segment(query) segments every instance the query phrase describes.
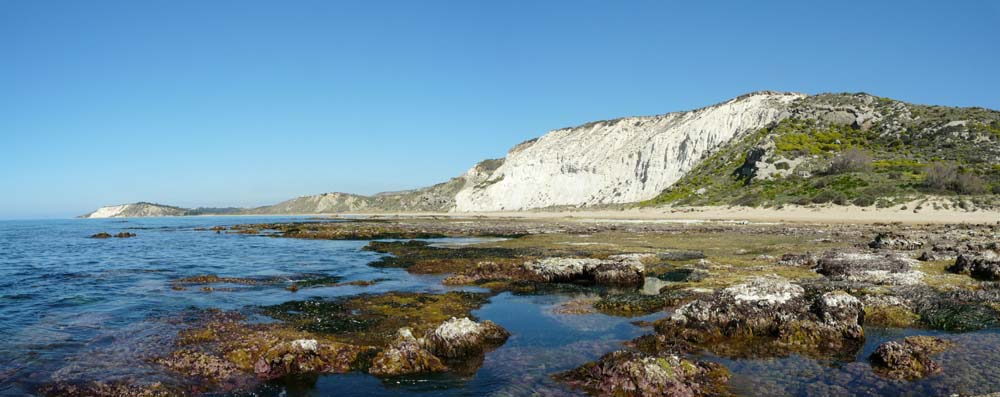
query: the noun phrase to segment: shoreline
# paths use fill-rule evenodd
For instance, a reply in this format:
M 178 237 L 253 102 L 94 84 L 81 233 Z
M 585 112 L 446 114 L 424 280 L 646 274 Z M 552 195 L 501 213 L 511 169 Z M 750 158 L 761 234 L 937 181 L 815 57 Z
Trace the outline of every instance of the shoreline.
M 367 217 L 376 218 L 426 218 L 430 217 L 453 218 L 529 219 L 533 220 L 556 219 L 563 220 L 598 221 L 676 222 L 681 223 L 707 221 L 801 223 L 844 224 L 900 223 L 905 224 L 976 224 L 1000 222 L 1000 210 L 967 210 L 923 208 L 915 211 L 916 203 L 890 208 L 843 206 L 812 207 L 788 206 L 781 209 L 746 207 L 673 207 L 635 208 L 616 210 L 583 210 L 472 212 L 361 212 L 282 214 L 221 214 L 187 215 L 193 217 L 256 217 L 279 216 L 303 216 L 337 218 Z M 78 218 L 83 219 L 128 219 L 124 218 Z

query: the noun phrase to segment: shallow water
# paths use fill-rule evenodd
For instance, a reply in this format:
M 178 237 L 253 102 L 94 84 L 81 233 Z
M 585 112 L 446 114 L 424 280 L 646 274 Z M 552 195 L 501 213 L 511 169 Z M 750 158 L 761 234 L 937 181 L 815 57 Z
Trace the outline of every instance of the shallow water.
M 143 359 L 169 345 L 180 325 L 175 318 L 191 308 L 239 309 L 300 299 L 395 291 L 441 292 L 454 289 L 440 285 L 441 276 L 416 276 L 399 269 L 378 269 L 366 265 L 380 255 L 360 250 L 367 242 L 284 239 L 196 230 L 219 225 L 308 219 L 304 218 L 191 217 L 110 220 L 0 221 L 0 336 L 0 396 L 30 395 L 37 385 L 56 380 L 110 379 L 135 374 L 151 379 L 172 377 Z M 552 313 L 553 306 L 575 297 L 571 294 L 520 296 L 503 293 L 474 313 L 478 317 L 495 321 L 513 333 L 508 343 L 487 355 L 483 366 L 474 376 L 433 375 L 383 381 L 366 374 L 357 373 L 267 384 L 254 394 L 269 396 L 367 395 L 448 396 L 549 396 L 580 395 L 549 380 L 550 374 L 579 366 L 619 347 L 621 342 L 652 331 L 632 325 L 632 321 L 659 317 L 623 318 L 601 315 L 566 315 Z M 921 381 L 909 383 L 887 381 L 874 375 L 864 359 L 879 343 L 911 334 L 918 331 L 867 329 L 868 340 L 854 363 L 826 363 L 796 356 L 764 360 L 719 360 L 735 373 L 731 384 L 736 393 L 748 395 L 947 395 L 953 393 L 982 393 L 1000 390 L 1000 333 L 989 331 L 944 336 L 958 341 L 957 347 L 936 357 L 946 371 Z M 232 286 L 234 290 L 203 292 L 196 288 L 175 292 L 170 280 L 203 274 L 226 276 L 287 276 L 290 281 L 303 273 L 341 276 L 344 281 L 386 279 L 370 287 L 346 286 L 301 289 L 295 294 L 279 286 Z M 102 232 L 132 231 L 139 236 L 127 239 L 90 239 L 91 234 Z M 467 240 L 437 242 L 465 244 Z

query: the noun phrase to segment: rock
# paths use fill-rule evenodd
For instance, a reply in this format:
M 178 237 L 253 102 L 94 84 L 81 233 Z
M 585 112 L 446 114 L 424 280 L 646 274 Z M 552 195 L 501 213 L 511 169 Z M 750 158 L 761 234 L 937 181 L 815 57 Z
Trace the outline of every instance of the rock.
M 352 345 L 334 342 L 319 344 L 316 340 L 308 339 L 300 339 L 287 342 L 281 342 L 269 348 L 254 364 L 253 369 L 258 378 L 266 380 L 274 379 L 290 375 L 316 373 L 342 373 L 350 371 L 362 350 L 361 348 Z
M 676 251 L 661 252 L 657 256 L 660 260 L 673 261 L 685 261 L 689 260 L 702 259 L 706 258 L 706 257 L 703 251 L 691 251 L 680 250 Z
M 901 235 L 893 233 L 878 233 L 874 240 L 868 244 L 869 248 L 876 249 L 910 250 L 917 250 L 923 248 L 923 242 L 908 239 Z
M 582 389 L 595 396 L 622 397 L 647 397 L 705 396 L 726 394 L 726 384 L 729 378 L 729 371 L 720 364 L 683 359 L 673 354 L 653 355 L 630 351 L 615 351 L 605 355 L 595 362 L 590 363 L 573 370 L 554 375 L 555 379 L 576 388 Z
M 115 235 L 114 236 L 114 237 L 119 238 L 129 238 L 134 237 L 137 235 L 135 233 L 125 232 L 120 232 Z
M 920 320 L 920 316 L 914 312 L 909 302 L 897 296 L 885 295 L 866 295 L 862 298 L 862 302 L 865 313 L 865 324 L 883 327 L 901 328 L 910 327 Z
M 398 330 L 396 339 L 391 345 L 376 355 L 373 359 L 368 373 L 378 376 L 395 376 L 418 373 L 441 372 L 446 371 L 447 367 L 442 363 L 440 359 L 422 347 L 420 342 L 415 338 L 409 328 L 402 328 Z
M 428 332 L 424 343 L 428 350 L 439 357 L 450 358 L 463 358 L 480 355 L 489 349 L 502 345 L 510 335 L 506 330 L 489 320 L 477 323 L 467 318 L 467 317 L 459 319 L 453 318 L 443 323 L 435 329 Z
M 822 295 L 814 304 L 814 311 L 826 325 L 832 328 L 840 330 L 846 338 L 859 340 L 864 338 L 864 333 L 861 324 L 864 324 L 864 312 L 863 307 L 859 299 L 842 291 L 834 291 Z
M 710 274 L 708 270 L 700 268 L 691 269 L 685 268 L 677 269 L 666 272 L 657 276 L 658 279 L 673 282 L 698 282 L 703 280 L 709 276 Z
M 912 285 L 921 283 L 924 276 L 922 272 L 911 270 L 911 264 L 915 262 L 911 259 L 899 254 L 877 254 L 864 252 L 846 251 L 831 251 L 824 254 L 817 262 L 817 272 L 826 276 L 833 280 L 875 284 L 880 285 Z
M 90 238 L 102 239 L 111 238 L 112 236 L 111 234 L 104 232 L 99 232 L 101 233 L 97 233 L 90 236 Z
M 747 283 L 736 285 L 717 291 L 714 295 L 697 299 L 680 307 L 668 318 L 656 322 L 656 330 L 668 345 L 680 341 L 694 344 L 727 356 L 779 355 L 788 352 L 828 352 L 858 347 L 864 338 L 863 328 L 864 312 L 859 299 L 840 291 L 830 292 L 816 296 L 807 296 L 803 288 L 782 278 L 755 278 Z M 767 344 L 770 348 L 760 348 L 760 343 Z M 754 344 L 747 344 L 752 338 Z
M 157 363 L 187 376 L 199 377 L 211 380 L 218 383 L 228 383 L 243 376 L 243 372 L 232 363 L 216 356 L 194 350 L 183 349 L 173 352 L 170 357 L 157 359 Z
M 548 258 L 524 263 L 524 268 L 546 282 L 560 282 L 593 281 L 601 284 L 614 285 L 636 285 L 641 286 L 644 281 L 645 268 L 640 258 L 632 255 L 615 255 L 606 259 L 580 258 Z
M 803 254 L 793 254 L 791 253 L 782 255 L 779 261 L 778 265 L 791 266 L 814 266 L 818 259 L 817 255 L 808 252 Z
M 881 344 L 870 357 L 873 368 L 877 374 L 893 379 L 904 380 L 916 380 L 941 371 L 940 365 L 930 359 L 932 355 L 943 351 L 950 347 L 951 342 L 938 338 L 926 336 L 912 336 L 905 338 L 902 342 L 892 341 Z
M 1000 280 L 1000 257 L 985 251 L 986 253 L 976 256 L 969 254 L 962 254 L 957 257 L 955 263 L 946 269 L 949 272 L 960 274 L 967 274 L 973 277 L 986 280 L 996 281 Z

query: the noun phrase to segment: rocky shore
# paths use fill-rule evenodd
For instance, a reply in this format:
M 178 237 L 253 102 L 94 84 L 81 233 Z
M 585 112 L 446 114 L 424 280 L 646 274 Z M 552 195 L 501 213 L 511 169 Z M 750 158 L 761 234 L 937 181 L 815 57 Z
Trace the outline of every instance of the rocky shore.
M 300 299 L 238 311 L 202 311 L 185 321 L 172 346 L 151 361 L 182 378 L 196 379 L 201 386 L 57 383 L 44 386 L 44 393 L 51 396 L 197 394 L 201 392 L 249 390 L 256 384 L 291 377 L 360 372 L 383 378 L 432 373 L 474 375 L 488 353 L 504 344 L 512 333 L 493 321 L 477 319 L 473 312 L 501 292 L 542 295 L 569 291 L 588 294 L 557 309 L 563 315 L 602 313 L 624 317 L 659 314 L 648 334 L 622 344 L 620 349 L 573 370 L 547 374 L 567 388 L 598 396 L 702 396 L 730 394 L 730 373 L 720 360 L 750 360 L 800 355 L 832 364 L 854 362 L 867 337 L 869 327 L 958 332 L 995 328 L 1000 322 L 997 247 L 1000 223 L 972 225 L 691 223 L 595 222 L 580 220 L 479 219 L 410 219 L 316 220 L 311 222 L 238 225 L 218 230 L 221 239 L 231 232 L 242 238 L 277 238 L 367 241 L 364 249 L 381 255 L 372 268 L 398 268 L 414 274 L 439 276 L 443 286 L 473 288 L 483 292 L 452 291 L 444 293 L 394 292 L 321 299 Z M 932 359 L 951 345 L 947 337 L 913 336 L 879 345 L 866 365 L 878 376 L 902 383 L 949 371 Z M 176 279 L 172 287 L 179 292 L 194 286 L 218 294 L 239 287 L 270 288 L 290 295 L 301 288 L 335 288 L 344 285 L 338 277 L 305 274 L 292 277 L 225 277 L 207 274 Z M 457 245 L 441 245 L 424 239 L 445 237 L 492 237 Z

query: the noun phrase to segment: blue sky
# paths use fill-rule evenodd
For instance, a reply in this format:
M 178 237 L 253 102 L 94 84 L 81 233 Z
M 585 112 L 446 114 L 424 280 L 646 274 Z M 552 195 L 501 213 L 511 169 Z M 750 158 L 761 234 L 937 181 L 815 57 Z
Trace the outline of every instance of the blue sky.
M 296 196 L 331 191 L 366 193 L 424 186 L 458 175 L 483 158 L 501 157 L 510 146 L 555 128 L 619 116 L 656 114 L 705 106 L 754 90 L 771 89 L 810 93 L 863 91 L 913 102 L 1000 109 L 1000 6 L 995 2 L 767 2 L 453 1 L 344 2 L 322 1 L 0 1 L 0 218 L 64 217 L 84 213 L 98 206 L 145 200 L 183 206 L 247 206 L 268 204 Z

